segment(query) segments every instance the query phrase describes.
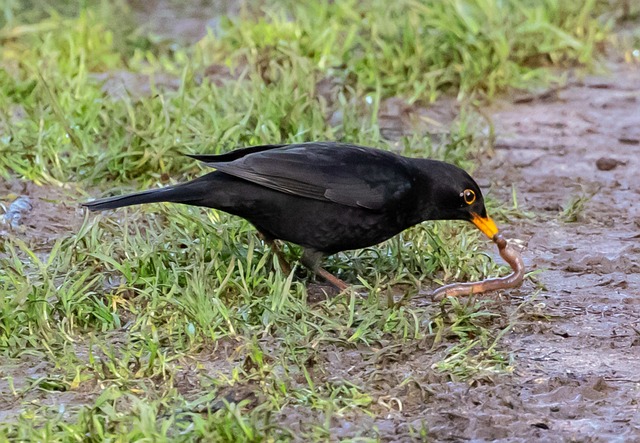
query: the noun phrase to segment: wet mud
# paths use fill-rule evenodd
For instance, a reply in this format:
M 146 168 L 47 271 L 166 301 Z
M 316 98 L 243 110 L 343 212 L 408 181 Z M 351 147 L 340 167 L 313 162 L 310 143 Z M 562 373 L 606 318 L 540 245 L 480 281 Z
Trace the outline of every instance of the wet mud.
M 531 221 L 514 219 L 504 224 L 507 235 L 519 239 L 525 245 L 524 258 L 530 270 L 543 270 L 534 277 L 540 289 L 535 302 L 545 319 L 522 320 L 504 340 L 517 361 L 514 375 L 493 386 L 486 386 L 472 395 L 487 396 L 465 415 L 473 424 L 475 415 L 492 411 L 497 424 L 484 423 L 478 431 L 484 433 L 495 427 L 495 434 L 479 438 L 530 441 L 634 441 L 640 439 L 640 365 L 640 178 L 640 77 L 637 66 L 611 63 L 609 75 L 574 80 L 553 95 L 520 103 L 500 103 L 490 110 L 497 134 L 495 155 L 478 170 L 492 193 L 507 202 L 513 185 L 517 191 L 520 208 L 533 214 Z M 568 218 L 573 202 L 582 197 L 585 203 L 578 213 Z M 462 438 L 480 437 L 472 432 L 461 434 Z M 504 419 L 513 423 L 504 429 Z M 529 281 L 529 292 L 537 288 Z
M 54 241 L 59 238 L 68 236 L 70 232 L 75 232 L 82 223 L 84 216 L 84 211 L 78 202 L 85 199 L 76 188 L 65 189 L 54 185 L 39 186 L 32 182 L 16 180 L 5 180 L 0 177 L 0 246 L 2 241 L 10 236 L 16 237 L 26 242 L 29 247 L 35 250 L 50 250 Z

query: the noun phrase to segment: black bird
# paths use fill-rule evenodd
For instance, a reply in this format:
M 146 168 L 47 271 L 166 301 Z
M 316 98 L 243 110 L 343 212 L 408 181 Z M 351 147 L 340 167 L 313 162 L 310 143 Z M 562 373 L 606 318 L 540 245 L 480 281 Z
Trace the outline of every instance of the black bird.
M 499 232 L 495 224 L 487 215 L 482 194 L 476 182 L 462 169 L 441 161 L 405 157 L 389 152 L 361 146 L 329 142 L 311 142 L 286 145 L 267 145 L 243 148 L 219 155 L 188 155 L 193 158 L 204 162 L 216 170 L 186 183 L 138 193 L 101 199 L 83 204 L 92 211 L 110 209 L 144 203 L 169 202 L 214 208 L 245 218 L 253 224 L 271 246 L 276 239 L 297 244 L 305 248 L 301 259 L 303 264 L 341 290 L 347 287 L 345 283 L 320 267 L 321 257 L 346 250 L 368 247 L 386 240 L 407 228 L 426 220 L 465 220 L 473 223 L 491 239 Z M 289 270 L 280 252 L 274 247 L 284 271 Z

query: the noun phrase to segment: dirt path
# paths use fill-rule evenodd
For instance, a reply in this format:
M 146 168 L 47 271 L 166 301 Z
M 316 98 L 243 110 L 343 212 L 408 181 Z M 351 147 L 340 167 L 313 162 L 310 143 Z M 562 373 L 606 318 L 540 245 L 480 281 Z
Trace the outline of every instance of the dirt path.
M 512 184 L 517 188 L 521 209 L 535 213 L 535 218 L 525 222 L 514 221 L 505 226 L 507 235 L 525 241 L 525 260 L 532 269 L 545 269 L 537 278 L 544 289 L 539 293 L 535 307 L 506 339 L 504 344 L 513 351 L 516 361 L 515 375 L 490 387 L 486 386 L 455 397 L 450 405 L 458 414 L 439 430 L 431 429 L 439 438 L 468 439 L 519 439 L 526 441 L 640 441 L 640 96 L 640 72 L 638 67 L 614 65 L 609 77 L 592 77 L 576 82 L 548 97 L 517 104 L 500 104 L 491 111 L 498 137 L 495 158 L 482 168 L 495 191 L 505 200 L 509 199 Z M 562 220 L 562 210 L 573 197 L 593 194 L 572 224 Z

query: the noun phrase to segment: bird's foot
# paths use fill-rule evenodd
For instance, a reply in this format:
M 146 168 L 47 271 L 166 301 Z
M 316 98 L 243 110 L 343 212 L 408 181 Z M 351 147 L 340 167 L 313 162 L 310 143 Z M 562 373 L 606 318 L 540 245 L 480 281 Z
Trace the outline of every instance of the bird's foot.
M 350 286 L 342 280 L 338 278 L 321 267 L 316 270 L 316 274 L 320 276 L 328 282 L 335 287 L 341 292 L 347 289 Z

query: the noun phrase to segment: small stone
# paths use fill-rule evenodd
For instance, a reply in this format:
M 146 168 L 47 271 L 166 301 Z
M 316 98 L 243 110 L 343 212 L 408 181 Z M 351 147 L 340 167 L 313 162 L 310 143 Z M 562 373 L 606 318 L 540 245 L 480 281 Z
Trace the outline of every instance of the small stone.
M 618 166 L 621 162 L 615 159 L 606 157 L 601 157 L 596 161 L 596 165 L 599 170 L 604 171 L 608 171 L 612 170 Z

